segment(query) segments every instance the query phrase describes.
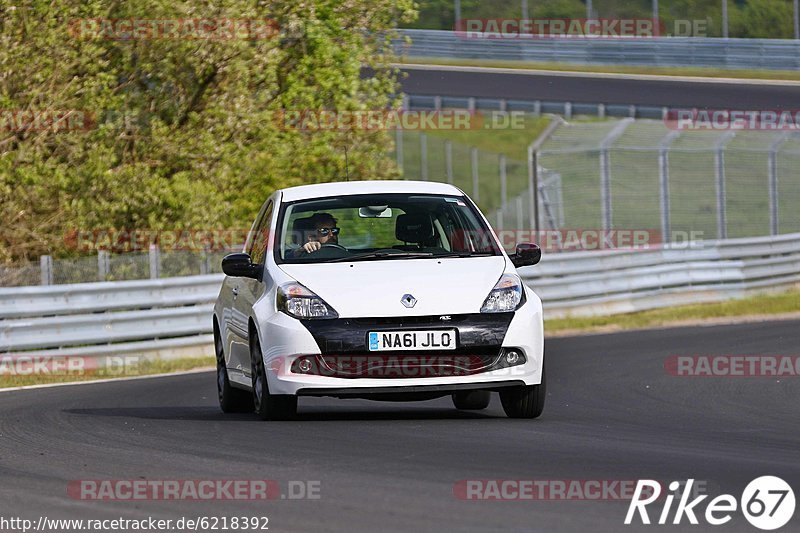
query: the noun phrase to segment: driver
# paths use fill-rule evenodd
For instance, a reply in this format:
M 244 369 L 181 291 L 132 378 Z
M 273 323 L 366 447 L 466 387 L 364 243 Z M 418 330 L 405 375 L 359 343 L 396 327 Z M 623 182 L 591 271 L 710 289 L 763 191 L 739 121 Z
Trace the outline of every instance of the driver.
M 314 229 L 304 232 L 306 241 L 297 251 L 300 255 L 304 253 L 309 254 L 319 250 L 323 245 L 328 244 L 338 245 L 338 235 L 340 230 L 337 226 L 337 221 L 330 213 L 315 213 L 309 220 L 309 227 Z

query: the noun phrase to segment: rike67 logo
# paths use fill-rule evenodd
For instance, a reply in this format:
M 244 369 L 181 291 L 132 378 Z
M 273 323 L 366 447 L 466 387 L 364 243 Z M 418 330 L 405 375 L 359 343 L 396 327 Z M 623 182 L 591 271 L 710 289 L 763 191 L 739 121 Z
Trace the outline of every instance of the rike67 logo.
M 751 481 L 744 490 L 739 500 L 729 494 L 722 494 L 707 502 L 704 513 L 700 512 L 701 504 L 709 495 L 700 495 L 690 501 L 694 479 L 688 479 L 682 491 L 684 484 L 676 481 L 669 484 L 669 492 L 663 500 L 663 506 L 656 523 L 662 525 L 669 523 L 677 525 L 685 518 L 690 524 L 698 525 L 698 514 L 710 525 L 723 525 L 731 521 L 738 507 L 750 524 L 761 530 L 775 530 L 788 523 L 795 511 L 795 495 L 790 485 L 780 478 L 773 476 L 762 476 Z M 634 523 L 637 514 L 642 524 L 652 524 L 647 507 L 661 498 L 662 488 L 660 482 L 653 480 L 638 480 L 624 523 L 628 525 Z M 677 496 L 679 500 L 671 520 L 672 505 Z

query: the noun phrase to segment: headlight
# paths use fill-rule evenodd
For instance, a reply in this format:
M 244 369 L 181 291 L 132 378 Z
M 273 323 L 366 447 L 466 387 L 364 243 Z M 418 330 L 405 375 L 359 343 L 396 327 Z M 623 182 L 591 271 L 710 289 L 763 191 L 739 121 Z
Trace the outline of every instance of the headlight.
M 338 318 L 338 313 L 331 308 L 323 299 L 299 283 L 293 282 L 282 285 L 278 288 L 277 295 L 277 309 L 295 318 L 302 319 L 329 319 Z
M 516 274 L 503 274 L 485 300 L 481 309 L 482 313 L 506 312 L 516 310 L 522 302 L 523 290 L 521 279 Z

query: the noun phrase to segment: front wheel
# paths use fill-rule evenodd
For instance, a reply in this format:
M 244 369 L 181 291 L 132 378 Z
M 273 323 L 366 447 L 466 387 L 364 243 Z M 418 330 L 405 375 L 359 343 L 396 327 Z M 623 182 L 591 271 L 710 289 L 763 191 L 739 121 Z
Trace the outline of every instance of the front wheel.
M 500 391 L 500 397 L 503 408 L 507 416 L 511 418 L 527 418 L 531 419 L 539 417 L 543 410 L 546 394 L 546 378 L 545 369 L 543 365 L 542 370 L 542 381 L 539 385 L 511 387 Z
M 296 416 L 297 404 L 297 396 L 291 395 L 274 395 L 269 392 L 266 374 L 260 344 L 256 335 L 252 335 L 251 344 L 252 396 L 256 414 L 263 420 L 291 420 Z

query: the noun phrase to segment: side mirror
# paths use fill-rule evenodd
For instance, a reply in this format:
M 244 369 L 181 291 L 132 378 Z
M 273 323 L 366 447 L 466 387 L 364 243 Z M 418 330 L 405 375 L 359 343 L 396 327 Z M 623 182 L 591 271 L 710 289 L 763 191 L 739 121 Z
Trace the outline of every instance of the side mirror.
M 529 266 L 536 265 L 541 260 L 541 250 L 538 245 L 531 243 L 518 243 L 514 255 L 510 256 L 510 258 L 515 267 Z
M 263 268 L 262 265 L 253 264 L 250 256 L 246 253 L 233 253 L 225 256 L 222 261 L 222 269 L 225 274 L 232 277 L 243 277 L 255 279 L 260 279 Z

